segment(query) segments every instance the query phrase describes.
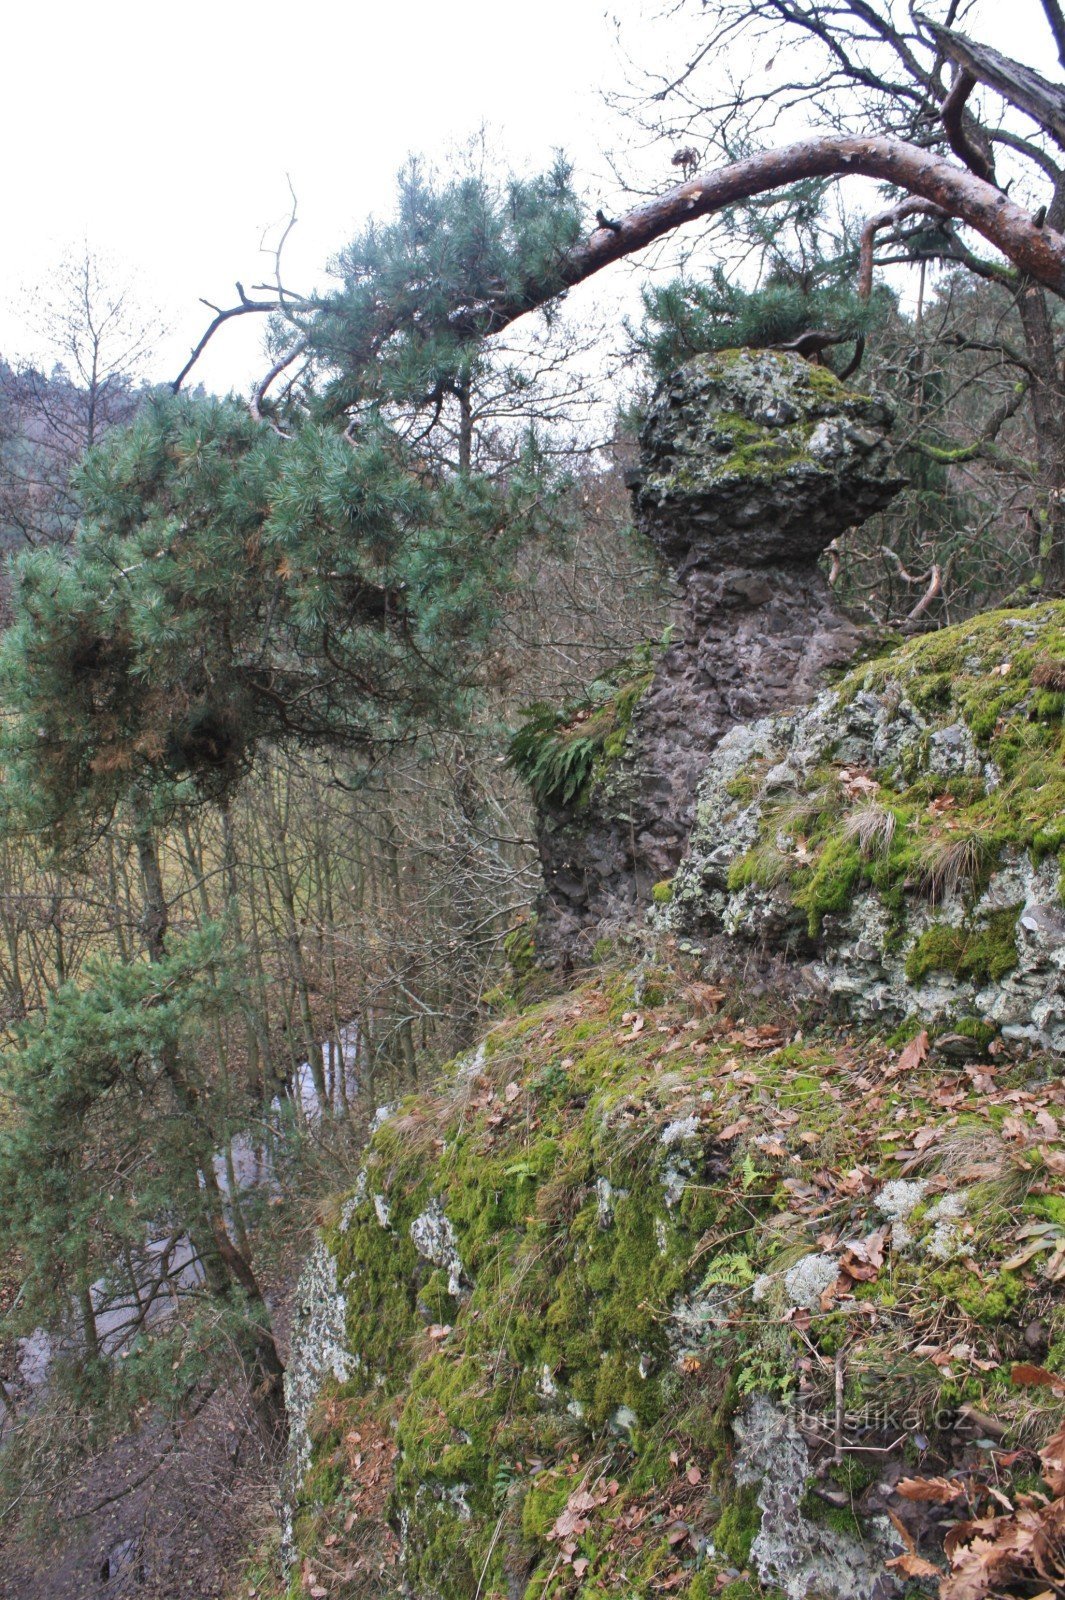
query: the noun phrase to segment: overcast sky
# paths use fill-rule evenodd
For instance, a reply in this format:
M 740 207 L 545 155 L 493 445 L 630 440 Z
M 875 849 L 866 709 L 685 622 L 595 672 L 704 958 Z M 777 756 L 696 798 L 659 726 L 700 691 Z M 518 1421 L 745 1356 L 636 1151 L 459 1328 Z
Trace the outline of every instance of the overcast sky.
M 410 150 L 440 159 L 484 123 L 504 162 L 542 168 L 560 145 L 575 162 L 579 186 L 609 209 L 622 198 L 601 153 L 625 140 L 625 130 L 602 102 L 601 91 L 621 85 L 626 68 L 616 29 L 632 57 L 661 58 L 672 24 L 646 22 L 657 0 L 537 0 L 524 7 L 497 0 L 362 0 L 240 4 L 227 0 L 188 0 L 167 9 L 135 0 L 41 0 L 11 8 L 5 19 L 0 124 L 3 134 L 4 247 L 0 255 L 0 355 L 34 354 L 21 293 L 35 294 L 59 256 L 84 241 L 139 280 L 142 298 L 160 305 L 173 330 L 160 349 L 156 376 L 172 376 L 209 318 L 197 296 L 231 304 L 235 278 L 251 287 L 270 266 L 258 246 L 288 212 L 287 174 L 298 195 L 300 220 L 286 254 L 286 277 L 298 289 L 322 282 L 327 259 L 370 212 L 387 210 L 396 169 Z M 979 33 L 1016 55 L 1054 71 L 1038 0 L 983 0 Z M 250 318 L 223 333 L 197 375 L 210 387 L 243 386 L 255 369 L 259 329 Z

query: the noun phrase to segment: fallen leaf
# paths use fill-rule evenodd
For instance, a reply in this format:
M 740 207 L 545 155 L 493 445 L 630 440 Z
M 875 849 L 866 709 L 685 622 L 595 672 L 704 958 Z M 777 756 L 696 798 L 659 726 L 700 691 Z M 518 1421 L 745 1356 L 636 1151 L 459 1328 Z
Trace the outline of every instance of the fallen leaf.
M 896 1484 L 896 1492 L 905 1499 L 912 1501 L 946 1504 L 962 1496 L 965 1492 L 964 1486 L 953 1480 L 941 1476 L 932 1478 L 903 1478 Z
M 506 1086 L 504 1093 L 504 1097 L 507 1102 L 513 1102 L 519 1095 L 521 1091 L 518 1083 L 511 1081 Z
M 886 1562 L 886 1568 L 899 1571 L 910 1577 L 916 1577 L 939 1578 L 943 1575 L 940 1569 L 930 1562 L 914 1553 L 908 1552 Z
M 700 1468 L 696 1465 L 692 1465 L 687 1469 L 686 1476 L 688 1483 L 694 1486 L 698 1485 L 702 1479 L 702 1474 Z
M 1055 1150 L 1049 1150 L 1044 1147 L 1039 1147 L 1039 1153 L 1049 1171 L 1059 1176 L 1065 1176 L 1065 1151 Z
M 1045 1481 L 1053 1494 L 1059 1496 L 1065 1495 L 1065 1427 L 1049 1441 L 1039 1453 Z
M 930 1039 L 926 1030 L 922 1030 L 906 1045 L 900 1055 L 894 1070 L 899 1073 L 910 1071 L 921 1064 L 928 1057 L 930 1050 Z
M 1026 1363 L 1014 1364 L 1011 1370 L 1011 1381 L 1018 1386 L 1027 1386 L 1048 1387 L 1058 1397 L 1065 1396 L 1065 1379 L 1039 1366 Z
M 750 1127 L 750 1118 L 743 1117 L 736 1122 L 729 1125 L 721 1131 L 719 1137 L 723 1142 L 737 1137 L 748 1128 Z

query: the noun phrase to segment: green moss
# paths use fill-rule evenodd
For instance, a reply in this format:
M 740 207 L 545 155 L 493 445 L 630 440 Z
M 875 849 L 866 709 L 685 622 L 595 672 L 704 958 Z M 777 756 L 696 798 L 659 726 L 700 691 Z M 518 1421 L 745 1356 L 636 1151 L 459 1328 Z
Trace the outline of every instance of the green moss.
M 1031 1196 L 1026 1200 L 1024 1208 L 1026 1213 L 1057 1225 L 1065 1230 L 1065 1196 Z
M 673 897 L 673 879 L 666 879 L 655 884 L 652 888 L 652 899 L 655 904 L 662 905 L 670 903 Z
M 955 1020 L 945 1031 L 956 1033 L 971 1038 L 984 1052 L 998 1036 L 998 1028 L 976 1017 L 964 1016 Z
M 757 1502 L 757 1489 L 755 1485 L 737 1485 L 733 1496 L 724 1510 L 713 1531 L 713 1546 L 735 1566 L 743 1569 L 749 1563 L 751 1546 L 760 1529 L 762 1514 Z
M 906 959 L 906 977 L 916 985 L 930 971 L 948 972 L 979 985 L 998 980 L 1017 965 L 1016 929 L 1020 906 L 991 913 L 980 924 L 955 926 L 944 923 L 934 923 L 915 942 Z
M 764 761 L 761 757 L 731 779 L 728 792 L 746 805 L 763 795 L 758 837 L 747 853 L 730 863 L 729 890 L 778 888 L 804 917 L 810 938 L 820 937 L 825 918 L 847 911 L 859 891 L 873 891 L 889 916 L 882 942 L 886 953 L 908 949 L 913 905 L 955 899 L 971 916 L 957 932 L 944 920 L 922 935 L 909 952 L 908 975 L 914 983 L 931 970 L 945 971 L 978 984 L 999 979 L 1017 963 L 1011 915 L 1002 912 L 973 923 L 971 909 L 1005 854 L 1028 851 L 1034 861 L 1056 856 L 1062 864 L 1059 892 L 1065 901 L 1065 700 L 1056 665 L 1065 659 L 1065 604 L 1056 602 L 1022 610 L 994 613 L 916 640 L 853 670 L 838 691 L 841 705 L 860 692 L 882 695 L 889 704 L 911 703 L 929 724 L 908 738 L 899 752 L 899 768 L 879 772 L 875 789 L 840 784 L 840 767 L 825 764 L 805 779 L 791 799 L 763 796 Z M 964 723 L 979 750 L 982 768 L 946 776 L 930 770 L 936 729 Z
M 807 1491 L 800 1503 L 799 1510 L 808 1520 L 829 1528 L 842 1537 L 862 1540 L 862 1527 L 856 1515 L 849 1505 L 838 1506 L 826 1500 L 812 1486 Z
M 847 1407 L 874 1402 L 925 1416 L 968 1398 L 979 1406 L 995 1376 L 981 1367 L 947 1380 L 929 1361 L 899 1355 L 899 1330 L 973 1342 L 982 1361 L 1001 1324 L 1024 1314 L 1025 1277 L 994 1270 L 1024 1217 L 1059 1215 L 1004 1181 L 997 1199 L 973 1190 L 970 1215 L 982 1222 L 969 1243 L 984 1275 L 898 1253 L 856 1297 L 856 1305 L 817 1316 L 804 1335 L 751 1300 L 752 1283 L 816 1248 L 821 1231 L 859 1238 L 881 1222 L 870 1198 L 895 1167 L 875 1142 L 900 1108 L 932 1119 L 940 1067 L 922 1064 L 872 1106 L 851 1083 L 850 1062 L 877 1076 L 886 1059 L 875 1042 L 841 1058 L 833 1035 L 768 1050 L 743 1047 L 734 1029 L 696 1011 L 688 979 L 662 963 L 637 972 L 605 970 L 593 982 L 494 1029 L 481 1075 L 454 1077 L 383 1124 L 367 1149 L 365 1183 L 328 1236 L 347 1301 L 348 1340 L 361 1365 L 322 1408 L 296 1526 L 307 1551 L 325 1505 L 344 1505 L 346 1415 L 340 1402 L 387 1408 L 399 1449 L 390 1517 L 405 1519 L 406 1579 L 413 1592 L 454 1600 L 503 1595 L 515 1571 L 531 1573 L 521 1600 L 572 1592 L 572 1570 L 561 1580 L 554 1526 L 576 1492 L 596 1488 L 578 1547 L 589 1563 L 581 1593 L 612 1600 L 620 1593 L 611 1551 L 630 1513 L 641 1537 L 624 1555 L 625 1595 L 648 1600 L 668 1575 L 679 1594 L 717 1593 L 717 1573 L 670 1548 L 664 1528 L 643 1514 L 682 1492 L 689 1462 L 701 1465 L 700 1517 L 723 1561 L 742 1571 L 760 1522 L 755 1486 L 737 1487 L 732 1462 L 732 1419 L 747 1393 L 781 1394 L 796 1382 L 797 1362 L 830 1385 L 832 1355 L 846 1353 Z M 450 1220 L 464 1268 L 462 1293 L 451 1295 L 446 1270 L 416 1256 L 410 1223 L 435 1201 Z M 859 1455 L 834 1468 L 834 1479 L 857 1501 L 871 1472 Z M 853 1513 L 812 1497 L 810 1515 L 854 1533 Z M 951 1099 L 952 1139 L 964 1137 L 969 1116 L 982 1139 L 988 1123 Z M 835 1179 L 860 1167 L 869 1181 L 834 1192 Z M 662 1140 L 666 1127 L 692 1117 L 693 1136 Z M 643 1028 L 621 1022 L 640 994 Z M 764 1134 L 788 1146 L 783 1156 L 765 1148 Z M 879 1397 L 873 1381 L 879 1360 L 885 1387 Z M 994 1395 L 995 1414 L 1016 1397 Z M 747 1118 L 747 1133 L 722 1132 Z M 823 1361 L 809 1365 L 811 1340 Z
M 993 1276 L 982 1279 L 962 1265 L 953 1265 L 928 1275 L 927 1287 L 930 1294 L 952 1303 L 976 1322 L 990 1326 L 1008 1319 L 1024 1297 L 1024 1285 L 1016 1273 L 1001 1271 Z
M 819 934 L 824 916 L 845 911 L 850 903 L 855 887 L 862 875 L 863 863 L 857 842 L 841 834 L 829 838 L 820 852 L 814 869 L 794 896 L 795 904 L 807 913 L 809 934 L 814 938 Z

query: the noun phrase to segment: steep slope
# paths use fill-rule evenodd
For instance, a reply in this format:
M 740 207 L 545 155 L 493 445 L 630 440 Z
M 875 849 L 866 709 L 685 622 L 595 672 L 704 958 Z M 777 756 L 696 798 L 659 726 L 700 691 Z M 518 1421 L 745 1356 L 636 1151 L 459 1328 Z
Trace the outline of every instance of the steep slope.
M 994 1550 L 1040 1505 L 1038 1448 L 1062 1425 L 1065 1387 L 1065 1227 L 1062 1082 L 1045 1057 L 1015 1062 L 1006 1050 L 961 1067 L 932 1052 L 924 1034 L 899 1054 L 870 1038 L 830 1031 L 802 1035 L 793 1016 L 738 1015 L 740 998 L 665 963 L 628 976 L 612 971 L 495 1028 L 474 1057 L 457 1063 L 435 1094 L 400 1107 L 376 1130 L 355 1192 L 341 1198 L 303 1289 L 307 1330 L 293 1376 L 297 1439 L 306 1465 L 294 1493 L 292 1595 L 418 1595 L 420 1600 L 539 1600 L 548 1596 L 871 1596 L 900 1592 L 944 1567 L 944 1529 L 986 1511 L 1003 1519 L 986 1538 Z M 959 1573 L 941 1591 L 957 1600 L 992 1591 L 962 1584 L 976 1534 L 962 1526 L 947 1540 Z

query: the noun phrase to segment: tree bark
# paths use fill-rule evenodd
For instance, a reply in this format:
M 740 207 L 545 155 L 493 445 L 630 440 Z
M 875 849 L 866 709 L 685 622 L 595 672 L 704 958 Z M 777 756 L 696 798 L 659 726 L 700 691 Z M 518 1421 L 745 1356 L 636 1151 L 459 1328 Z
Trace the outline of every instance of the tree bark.
M 1065 296 L 1065 236 L 1048 226 L 1036 227 L 1031 214 L 993 185 L 939 155 L 895 138 L 823 135 L 769 151 L 695 177 L 621 217 L 610 229 L 599 228 L 563 256 L 552 279 L 531 281 L 518 296 L 464 308 L 453 318 L 457 332 L 493 334 L 609 265 L 644 248 L 677 227 L 711 215 L 737 203 L 809 178 L 859 175 L 879 179 L 930 202 L 978 232 L 1022 272 L 1055 293 Z
M 1065 386 L 1056 356 L 1053 322 L 1045 293 L 1033 282 L 1020 289 L 1018 307 L 1030 370 L 1030 401 L 1036 441 L 1036 457 L 1039 477 L 1035 527 L 1034 563 L 1041 582 L 1041 592 L 1051 596 L 1065 594 Z

